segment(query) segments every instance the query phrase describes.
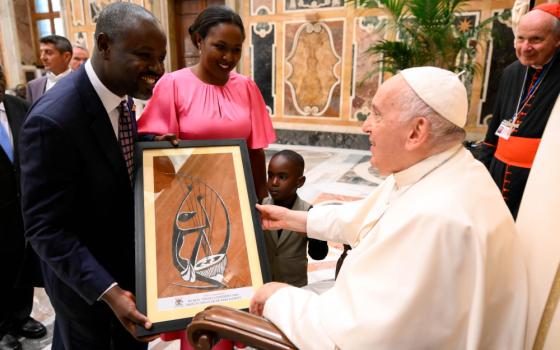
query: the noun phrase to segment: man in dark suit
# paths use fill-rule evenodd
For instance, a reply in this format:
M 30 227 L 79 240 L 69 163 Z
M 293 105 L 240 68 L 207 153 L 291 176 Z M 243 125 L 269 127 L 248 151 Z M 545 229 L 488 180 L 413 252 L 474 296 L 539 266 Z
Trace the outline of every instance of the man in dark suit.
M 127 96 L 146 99 L 151 96 L 153 87 L 164 71 L 163 63 L 166 53 L 166 37 L 157 19 L 144 8 L 127 2 L 117 2 L 106 7 L 99 16 L 95 33 L 95 47 L 91 59 L 78 70 L 60 82 L 34 105 L 23 126 L 20 138 L 21 160 L 22 203 L 26 237 L 40 257 L 47 291 L 56 314 L 52 350 L 146 349 L 148 345 L 135 337 L 136 327 L 151 327 L 149 320 L 136 309 L 135 299 L 131 291 L 135 289 L 134 220 L 132 138 L 136 123 L 126 104 Z
M 40 39 L 40 58 L 47 72 L 45 76 L 30 81 L 27 86 L 26 98 L 28 102 L 33 103 L 60 80 L 70 74 L 72 70 L 68 67 L 72 58 L 73 52 L 72 46 L 68 39 L 62 36 L 56 35 L 48 35 Z
M 0 66 L 0 211 L 0 241 L 0 270 L 1 274 L 0 283 L 0 350 L 21 349 L 21 345 L 16 337 L 20 335 L 32 338 L 40 338 L 46 334 L 46 328 L 40 323 L 30 317 L 33 304 L 33 285 L 30 276 L 24 273 L 25 280 L 18 281 L 24 262 L 37 262 L 30 259 L 34 253 L 30 250 L 25 248 L 25 244 L 20 202 L 18 157 L 18 146 L 19 132 L 29 107 L 28 102 L 13 96 L 5 95 L 6 84 L 1 64 Z

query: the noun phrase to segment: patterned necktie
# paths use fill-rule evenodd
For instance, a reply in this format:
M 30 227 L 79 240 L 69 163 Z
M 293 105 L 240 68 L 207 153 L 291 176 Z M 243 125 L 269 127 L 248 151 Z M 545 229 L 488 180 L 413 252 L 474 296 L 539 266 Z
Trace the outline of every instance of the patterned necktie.
M 118 107 L 119 111 L 118 137 L 121 148 L 127 168 L 129 177 L 132 185 L 134 181 L 134 148 L 133 129 L 130 111 L 129 111 L 127 103 L 128 102 L 123 100 Z
M 1 123 L 0 125 L 0 145 L 4 150 L 9 159 L 12 163 L 14 162 L 13 155 L 13 148 L 10 141 L 9 136 L 7 131 Z

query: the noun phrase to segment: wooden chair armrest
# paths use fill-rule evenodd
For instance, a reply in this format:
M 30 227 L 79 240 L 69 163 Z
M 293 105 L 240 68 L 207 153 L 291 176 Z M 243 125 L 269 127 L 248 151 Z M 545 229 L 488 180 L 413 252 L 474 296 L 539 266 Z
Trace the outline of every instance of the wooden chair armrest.
M 199 312 L 193 319 L 187 328 L 188 341 L 197 349 L 202 350 L 208 350 L 222 338 L 238 341 L 246 345 L 260 349 L 271 350 L 282 350 L 297 349 L 277 327 L 265 318 L 256 316 L 247 312 L 237 310 L 232 308 L 217 305 L 208 307 L 203 311 Z

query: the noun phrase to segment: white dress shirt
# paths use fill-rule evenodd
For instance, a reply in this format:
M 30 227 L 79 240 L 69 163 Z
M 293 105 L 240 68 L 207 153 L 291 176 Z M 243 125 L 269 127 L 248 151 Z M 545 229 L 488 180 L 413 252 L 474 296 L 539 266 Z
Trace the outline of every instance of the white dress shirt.
M 112 92 L 100 81 L 91 64 L 91 60 L 86 60 L 85 67 L 86 73 L 93 87 L 100 99 L 108 115 L 117 140 L 118 138 L 118 121 L 119 115 L 118 106 L 125 97 L 120 97 Z M 112 288 L 118 284 L 113 282 L 99 297 L 98 301 Z
M 46 75 L 47 76 L 47 80 L 45 88 L 45 92 L 49 90 L 51 88 L 59 81 L 63 78 L 69 75 L 72 71 L 69 67 L 66 71 L 58 75 L 56 75 L 53 73 L 49 71 Z

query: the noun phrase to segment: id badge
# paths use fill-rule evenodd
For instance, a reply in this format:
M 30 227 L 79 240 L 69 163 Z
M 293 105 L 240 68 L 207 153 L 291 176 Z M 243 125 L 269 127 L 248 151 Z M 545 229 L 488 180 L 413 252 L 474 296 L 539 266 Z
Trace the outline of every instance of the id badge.
M 505 140 L 508 140 L 514 128 L 511 122 L 507 120 L 503 120 L 500 125 L 497 129 L 495 133 L 495 135 Z

